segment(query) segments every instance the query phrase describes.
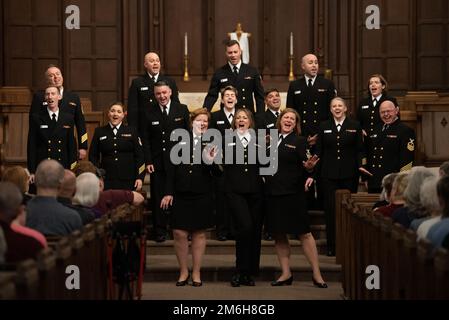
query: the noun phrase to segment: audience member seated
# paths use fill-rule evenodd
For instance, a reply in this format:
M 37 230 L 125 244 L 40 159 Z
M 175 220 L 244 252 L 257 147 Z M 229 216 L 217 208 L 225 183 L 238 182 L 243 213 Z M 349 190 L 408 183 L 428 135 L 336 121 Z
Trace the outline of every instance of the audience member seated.
M 7 247 L 5 257 L 4 259 L 6 263 L 15 263 L 27 259 L 35 259 L 37 255 L 44 247 L 39 241 L 31 237 L 14 231 L 11 227 L 12 221 L 24 210 L 24 206 L 22 204 L 23 196 L 17 186 L 9 182 L 0 182 L 0 228 L 3 232 Z
M 134 191 L 124 190 L 108 190 L 104 191 L 104 184 L 103 179 L 104 175 L 104 171 L 95 167 L 90 161 L 80 161 L 74 169 L 75 174 L 78 176 L 83 173 L 88 172 L 95 174 L 99 179 L 100 194 L 98 201 L 96 205 L 92 207 L 96 217 L 99 217 L 111 210 L 125 203 L 128 203 L 133 205 L 138 206 L 144 202 L 144 197 L 139 193 Z
M 436 249 L 443 246 L 444 241 L 446 246 L 448 244 L 445 240 L 449 234 L 449 176 L 443 176 L 439 181 L 437 185 L 437 190 L 438 196 L 442 210 L 442 216 L 441 220 L 433 225 L 429 230 L 427 237 L 429 241 L 433 244 Z
M 73 198 L 77 189 L 77 179 L 75 175 L 72 171 L 66 169 L 64 173 L 64 178 L 61 186 L 59 189 L 57 201 L 67 207 L 76 211 L 79 215 L 82 221 L 82 224 L 85 225 L 89 223 L 94 220 L 94 213 L 88 208 L 84 208 L 84 207 L 73 204 Z
M 444 176 L 445 175 L 449 175 L 449 161 L 446 161 L 442 163 L 439 168 L 439 173 L 440 177 Z
M 27 169 L 20 166 L 12 166 L 14 167 L 7 168 L 4 173 L 2 177 L 2 181 L 7 181 L 12 183 L 16 185 L 22 193 L 23 197 L 23 204 L 26 205 L 29 200 L 33 198 L 33 195 L 28 194 L 29 188 L 30 175 Z
M 39 231 L 47 236 L 62 236 L 67 235 L 76 230 L 82 228 L 82 222 L 80 217 L 76 211 L 66 207 L 57 201 L 58 191 L 64 179 L 64 169 L 61 164 L 54 160 L 44 160 L 39 164 L 35 173 L 35 183 L 37 190 L 37 196 L 28 202 L 27 210 L 28 214 L 27 221 L 27 226 Z
M 375 210 L 380 207 L 387 206 L 390 202 L 391 204 L 391 193 L 392 187 L 394 180 L 397 175 L 397 173 L 390 173 L 385 176 L 382 180 L 382 191 L 380 195 L 380 199 L 373 206 L 373 210 Z
M 87 172 L 80 175 L 76 178 L 76 192 L 73 198 L 73 204 L 77 206 L 80 209 L 84 209 L 86 213 L 90 215 L 91 219 L 94 219 L 95 212 L 90 209 L 98 202 L 100 190 L 100 183 L 99 179 L 96 175 L 92 173 Z
M 399 173 L 392 173 L 387 176 L 393 175 L 394 178 L 389 196 L 387 199 L 389 202 L 389 204 L 375 209 L 375 211 L 387 217 L 391 217 L 392 213 L 397 209 L 403 207 L 405 201 L 403 195 L 405 188 L 407 187 L 409 175 L 408 172 L 403 172 Z
M 431 226 L 437 222 L 441 220 L 441 209 L 437 193 L 437 184 L 439 180 L 437 176 L 433 176 L 425 179 L 420 189 L 420 199 L 422 207 L 423 207 L 425 216 L 423 218 L 419 218 L 412 221 L 410 225 L 410 229 L 416 231 L 418 236 L 418 240 L 422 238 L 426 238 L 427 233 Z
M 426 213 L 423 209 L 421 205 L 420 198 L 420 188 L 425 178 L 435 175 L 431 169 L 420 166 L 421 167 L 413 167 L 409 174 L 408 184 L 404 192 L 404 196 L 405 202 L 404 206 L 400 208 L 395 210 L 391 216 L 394 222 L 400 224 L 406 228 L 409 228 L 411 221 L 417 218 L 423 217 Z

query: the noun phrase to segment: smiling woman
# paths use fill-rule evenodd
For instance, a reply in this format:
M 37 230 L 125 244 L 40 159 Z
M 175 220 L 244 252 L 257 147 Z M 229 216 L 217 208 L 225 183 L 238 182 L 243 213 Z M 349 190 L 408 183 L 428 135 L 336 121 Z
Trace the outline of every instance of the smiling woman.
M 89 153 L 89 160 L 98 167 L 104 169 L 106 173 L 104 181 L 105 185 L 105 190 L 112 189 L 140 190 L 145 176 L 145 168 L 141 141 L 136 128 L 130 126 L 126 126 L 123 122 L 126 110 L 124 104 L 117 102 L 110 106 L 108 113 L 109 123 L 105 126 L 96 128 Z

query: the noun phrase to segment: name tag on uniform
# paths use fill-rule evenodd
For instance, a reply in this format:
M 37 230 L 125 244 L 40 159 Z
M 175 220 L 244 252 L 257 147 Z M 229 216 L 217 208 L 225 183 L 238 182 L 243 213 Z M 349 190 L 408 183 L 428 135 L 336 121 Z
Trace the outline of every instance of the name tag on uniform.
M 188 143 L 184 142 L 179 142 L 180 145 L 186 145 Z
M 268 123 L 267 128 L 270 128 L 274 126 L 274 124 L 272 123 L 270 124 L 269 125 Z
M 175 121 L 178 122 L 178 121 L 182 121 L 184 119 L 181 117 L 179 118 L 175 118 Z
M 73 102 L 69 102 L 69 105 L 74 106 L 74 107 L 78 105 L 77 104 Z
M 147 87 L 142 87 L 141 86 L 140 91 L 147 91 L 150 89 Z
M 364 109 L 368 109 L 370 107 L 368 105 L 364 105 L 360 108 Z
M 227 146 L 234 146 L 237 144 L 235 143 L 228 143 Z
M 387 135 L 387 138 L 397 138 L 397 135 Z
M 98 139 L 101 141 L 107 139 L 107 136 L 103 136 Z
M 251 80 L 253 78 L 251 77 L 246 77 L 243 79 L 247 80 Z
M 328 134 L 326 133 L 332 133 L 332 130 L 324 130 L 324 133 Z
M 68 129 L 70 129 L 72 127 L 68 125 L 64 125 L 63 128 Z
M 346 132 L 352 133 L 356 133 L 358 131 L 356 130 L 347 129 Z
M 153 124 L 151 125 L 159 125 L 159 121 L 155 121 L 151 123 Z
M 215 123 L 220 124 L 224 124 L 224 121 L 218 121 Z
M 121 134 L 122 137 L 132 137 L 132 134 Z
M 294 92 L 295 95 L 300 94 L 301 94 L 302 91 L 300 90 L 298 90 Z
M 286 147 L 292 149 L 296 149 L 296 146 L 288 144 L 285 144 Z
M 228 81 L 228 78 L 223 78 L 225 79 L 221 79 L 220 82 L 223 83 Z
M 318 92 L 325 92 L 327 90 L 325 89 L 318 89 Z
M 48 125 L 41 125 L 40 127 L 41 129 L 45 129 L 48 128 Z
M 373 134 L 375 135 L 370 135 L 370 138 L 377 138 L 377 134 Z

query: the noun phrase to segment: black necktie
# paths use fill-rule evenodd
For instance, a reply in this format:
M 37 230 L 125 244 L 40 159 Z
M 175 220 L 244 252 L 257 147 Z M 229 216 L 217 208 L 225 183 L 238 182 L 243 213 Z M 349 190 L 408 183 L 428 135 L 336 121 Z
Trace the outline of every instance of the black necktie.
M 276 118 L 278 118 L 279 114 L 279 112 L 277 110 L 275 113 Z
M 234 65 L 233 70 L 234 73 L 237 77 L 238 73 L 238 69 L 237 66 Z
M 308 87 L 311 88 L 312 86 L 312 79 L 308 79 Z
M 377 104 L 377 100 L 375 97 L 372 102 L 373 106 L 375 107 Z
M 163 106 L 163 116 L 167 118 L 168 118 L 167 106 Z
M 157 81 L 156 77 L 154 76 L 152 76 L 151 79 L 153 83 L 156 83 Z
M 118 130 L 116 126 L 113 126 L 112 130 L 114 135 L 116 135 Z
M 245 149 L 248 144 L 248 139 L 245 137 L 244 136 L 241 140 L 243 147 L 244 145 Z
M 388 124 L 384 124 L 383 129 L 382 127 L 382 131 L 384 131 L 388 129 L 389 127 L 389 125 Z
M 56 113 L 53 113 L 52 116 L 52 122 L 54 126 L 57 122 L 56 117 Z
M 341 124 L 340 123 L 336 125 L 338 126 L 336 126 L 338 131 L 339 132 L 341 128 Z
M 282 134 L 280 134 L 279 137 L 277 146 L 279 146 L 281 143 L 283 139 L 284 138 Z

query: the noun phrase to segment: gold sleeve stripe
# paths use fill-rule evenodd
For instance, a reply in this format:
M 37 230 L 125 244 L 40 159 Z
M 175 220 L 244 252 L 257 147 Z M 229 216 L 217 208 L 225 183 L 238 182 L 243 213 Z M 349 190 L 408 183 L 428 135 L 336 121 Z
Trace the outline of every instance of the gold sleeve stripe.
M 77 164 L 76 160 L 73 164 L 72 162 L 70 169 L 71 167 L 71 170 L 75 170 L 73 169 L 75 168 Z
M 143 173 L 145 170 L 145 165 L 142 165 L 139 169 L 139 175 Z
M 400 171 L 400 172 L 407 171 L 412 169 L 412 162 L 409 163 L 401 168 Z
M 367 158 L 362 158 L 362 165 L 366 165 L 367 163 Z
M 82 137 L 81 139 L 81 143 L 83 143 L 87 141 L 88 140 L 88 136 L 86 132 Z

